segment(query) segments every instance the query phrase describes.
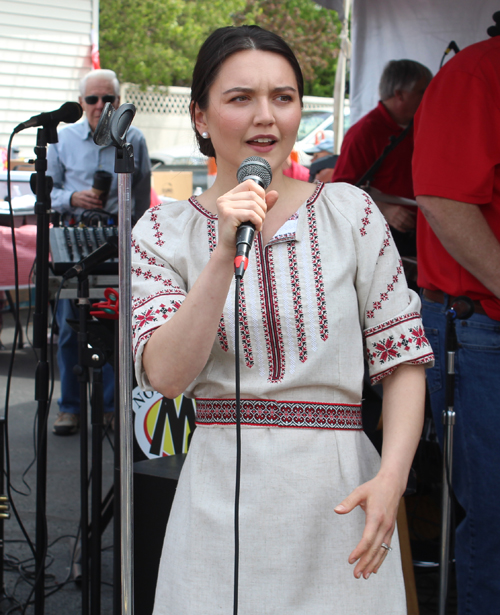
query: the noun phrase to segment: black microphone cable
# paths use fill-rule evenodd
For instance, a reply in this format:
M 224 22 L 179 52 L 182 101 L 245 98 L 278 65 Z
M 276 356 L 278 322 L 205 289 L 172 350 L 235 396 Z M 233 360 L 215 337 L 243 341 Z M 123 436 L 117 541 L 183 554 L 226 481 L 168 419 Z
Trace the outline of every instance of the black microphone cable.
M 240 495 L 241 473 L 241 422 L 240 399 L 240 376 L 239 353 L 239 341 L 240 336 L 239 325 L 239 299 L 241 280 L 241 276 L 237 276 L 235 280 L 235 381 L 236 403 L 236 470 L 235 493 L 234 516 L 234 581 L 233 604 L 233 615 L 237 615 L 238 611 L 239 569 L 239 507 Z
M 233 603 L 233 615 L 238 615 L 239 570 L 239 512 L 241 477 L 241 427 L 239 345 L 240 337 L 239 320 L 240 303 L 239 301 L 241 282 L 248 265 L 248 258 L 254 237 L 255 227 L 251 222 L 244 222 L 238 227 L 236 235 L 236 255 L 234 263 L 235 275 L 235 305 L 234 309 L 235 319 L 235 393 L 236 415 L 236 466 L 235 489 L 234 520 L 234 580 Z M 266 190 L 272 181 L 272 171 L 268 161 L 255 155 L 244 160 L 239 167 L 237 174 L 238 183 L 242 183 L 249 178 Z

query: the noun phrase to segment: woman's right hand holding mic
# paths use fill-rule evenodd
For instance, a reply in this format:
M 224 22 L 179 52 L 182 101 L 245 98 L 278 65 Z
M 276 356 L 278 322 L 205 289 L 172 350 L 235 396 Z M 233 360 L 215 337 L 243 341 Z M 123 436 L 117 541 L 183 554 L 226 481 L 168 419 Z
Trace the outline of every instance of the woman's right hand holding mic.
M 248 179 L 217 199 L 216 203 L 218 215 L 218 246 L 222 250 L 227 252 L 229 257 L 233 260 L 235 252 L 236 231 L 243 222 L 252 222 L 257 232 L 261 232 L 267 212 L 271 209 L 278 199 L 278 193 L 273 190 L 266 194 L 264 189 L 252 180 Z

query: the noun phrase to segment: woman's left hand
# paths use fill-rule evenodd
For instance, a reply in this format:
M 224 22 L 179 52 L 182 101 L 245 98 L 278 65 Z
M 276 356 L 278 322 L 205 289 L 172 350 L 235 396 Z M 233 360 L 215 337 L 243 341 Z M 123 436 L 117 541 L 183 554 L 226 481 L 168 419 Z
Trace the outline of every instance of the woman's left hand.
M 359 579 L 362 575 L 366 580 L 373 573 L 377 572 L 390 551 L 381 544 L 390 545 L 395 526 L 397 513 L 401 495 L 400 490 L 396 488 L 395 481 L 379 475 L 373 479 L 359 486 L 334 509 L 337 514 L 346 514 L 350 512 L 358 505 L 362 508 L 366 516 L 364 532 L 361 540 L 349 556 L 349 564 L 357 563 L 354 570 L 354 576 Z

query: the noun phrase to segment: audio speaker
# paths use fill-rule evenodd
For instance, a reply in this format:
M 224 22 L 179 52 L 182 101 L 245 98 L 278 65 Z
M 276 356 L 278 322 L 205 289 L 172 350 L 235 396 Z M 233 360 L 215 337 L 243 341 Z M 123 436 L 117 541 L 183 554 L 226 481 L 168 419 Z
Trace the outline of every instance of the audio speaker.
M 186 454 L 174 455 L 145 460 L 134 463 L 134 611 L 136 615 L 152 615 L 154 601 L 159 565 L 167 522 L 178 480 Z

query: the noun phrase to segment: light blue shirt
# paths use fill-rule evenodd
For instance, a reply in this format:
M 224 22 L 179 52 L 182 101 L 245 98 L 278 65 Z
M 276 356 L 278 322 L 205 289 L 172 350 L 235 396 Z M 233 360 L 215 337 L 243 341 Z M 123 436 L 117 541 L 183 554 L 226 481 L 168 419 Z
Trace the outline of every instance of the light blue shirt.
M 54 185 L 51 194 L 52 209 L 61 213 L 70 212 L 77 217 L 85 210 L 70 206 L 70 200 L 73 193 L 83 190 L 92 188 L 94 174 L 98 169 L 112 173 L 112 182 L 105 208 L 108 213 L 118 214 L 118 189 L 117 174 L 114 173 L 116 148 L 112 145 L 104 147 L 98 146 L 93 142 L 93 135 L 86 117 L 83 122 L 63 127 L 58 133 L 59 143 L 49 145 L 47 157 L 48 163 L 48 173 L 53 179 Z M 135 168 L 132 178 L 132 213 L 137 219 L 150 206 L 151 167 L 145 138 L 140 130 L 132 125 L 127 132 L 126 141 L 133 145 Z

